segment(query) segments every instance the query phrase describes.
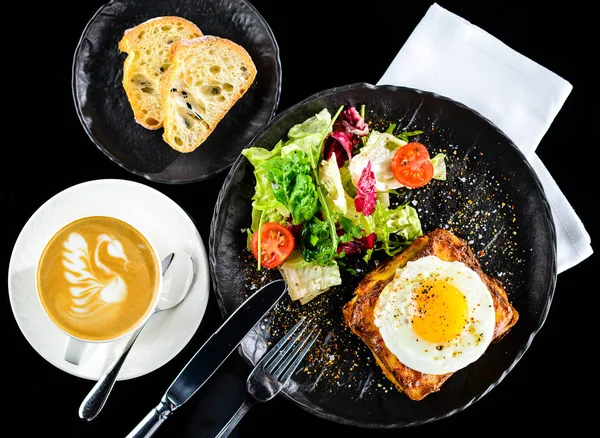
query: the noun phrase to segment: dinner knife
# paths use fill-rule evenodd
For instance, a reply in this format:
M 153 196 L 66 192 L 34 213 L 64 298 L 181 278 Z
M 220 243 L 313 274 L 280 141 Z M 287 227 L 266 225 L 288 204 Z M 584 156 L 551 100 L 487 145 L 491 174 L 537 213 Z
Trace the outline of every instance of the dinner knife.
M 128 434 L 126 438 L 136 438 L 151 437 L 156 431 L 173 412 L 191 398 L 216 371 L 239 344 L 246 335 L 275 305 L 287 290 L 287 285 L 283 279 L 277 279 L 265 285 L 242 303 L 221 325 L 198 350 L 174 380 L 163 396 L 159 404 L 149 412 L 141 422 Z

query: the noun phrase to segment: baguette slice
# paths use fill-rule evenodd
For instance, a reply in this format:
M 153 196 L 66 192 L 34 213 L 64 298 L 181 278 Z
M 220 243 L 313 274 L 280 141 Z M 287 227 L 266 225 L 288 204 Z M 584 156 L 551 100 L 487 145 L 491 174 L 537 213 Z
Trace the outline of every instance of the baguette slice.
M 251 86 L 257 74 L 256 66 L 248 52 L 241 46 L 228 39 L 215 36 L 203 36 L 198 38 L 176 42 L 171 49 L 170 68 L 161 79 L 160 92 L 164 110 L 163 139 L 174 149 L 183 153 L 192 152 L 206 140 L 226 114 Z
M 195 24 L 188 20 L 177 16 L 163 16 L 150 19 L 134 27 L 127 29 L 118 44 L 119 50 L 128 54 L 124 62 L 123 78 L 122 83 L 129 102 L 133 110 L 135 121 L 146 128 L 152 130 L 161 129 L 163 122 L 162 103 L 159 96 L 160 79 L 169 66 L 169 51 L 173 43 L 179 40 L 195 38 L 204 35 Z

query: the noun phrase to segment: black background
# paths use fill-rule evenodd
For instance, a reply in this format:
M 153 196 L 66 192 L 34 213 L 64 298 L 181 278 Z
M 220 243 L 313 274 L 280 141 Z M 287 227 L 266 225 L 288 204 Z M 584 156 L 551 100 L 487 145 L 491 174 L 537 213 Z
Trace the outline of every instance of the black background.
M 3 236 L 2 263 L 6 275 L 14 241 L 30 216 L 48 199 L 72 185 L 97 178 L 121 178 L 144 183 L 163 192 L 190 214 L 207 246 L 214 204 L 226 172 L 208 181 L 182 185 L 156 184 L 131 174 L 111 161 L 90 142 L 77 118 L 71 93 L 71 69 L 73 54 L 83 28 L 104 1 L 97 0 L 16 4 L 26 10 L 10 16 L 16 31 L 4 32 L 16 48 L 7 51 L 4 75 L 5 118 L 10 139 L 3 139 L 0 226 Z M 547 320 L 525 355 L 499 385 L 474 405 L 446 419 L 412 429 L 386 431 L 347 427 L 313 417 L 280 397 L 251 409 L 231 437 L 333 434 L 349 436 L 397 436 L 477 434 L 510 434 L 530 428 L 544 434 L 568 426 L 573 433 L 593 424 L 588 396 L 593 400 L 597 386 L 597 362 L 593 359 L 598 337 L 593 325 L 597 308 L 590 302 L 599 289 L 595 280 L 598 263 L 596 254 L 558 276 L 554 299 Z M 574 86 L 570 95 L 536 151 L 580 217 L 595 243 L 597 218 L 592 213 L 597 198 L 597 149 L 600 145 L 597 104 L 600 97 L 593 63 L 599 41 L 586 2 L 529 6 L 524 2 L 482 2 L 438 1 L 441 6 L 476 24 L 514 49 L 561 76 Z M 255 0 L 251 2 L 269 23 L 279 44 L 283 71 L 279 112 L 320 90 L 356 82 L 377 82 L 432 2 L 371 1 L 361 4 L 332 1 L 275 2 Z M 187 346 L 169 363 L 148 375 L 117 383 L 102 413 L 90 423 L 79 419 L 77 409 L 94 382 L 72 376 L 52 366 L 33 349 L 21 333 L 12 314 L 7 289 L 3 295 L 4 426 L 13 436 L 124 437 L 158 402 L 172 380 L 222 320 L 213 294 L 199 329 Z M 197 394 L 173 414 L 154 436 L 158 437 L 213 437 L 242 401 L 248 369 L 235 353 Z

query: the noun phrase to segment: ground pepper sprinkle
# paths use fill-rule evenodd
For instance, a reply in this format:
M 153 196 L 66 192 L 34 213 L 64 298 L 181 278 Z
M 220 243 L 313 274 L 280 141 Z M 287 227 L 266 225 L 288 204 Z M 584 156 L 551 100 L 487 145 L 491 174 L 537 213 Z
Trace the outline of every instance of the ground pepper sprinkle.
M 416 139 L 427 146 L 432 156 L 439 152 L 446 154 L 447 177 L 445 181 L 433 180 L 423 188 L 406 191 L 393 200 L 396 204 L 410 202 L 418 212 L 424 233 L 437 227 L 446 229 L 467 240 L 486 272 L 502 281 L 510 300 L 524 286 L 515 280 L 523 277 L 525 254 L 517 243 L 520 231 L 518 214 L 515 210 L 513 201 L 514 193 L 510 192 L 510 173 L 502 174 L 498 168 L 489 168 L 484 153 L 475 146 L 460 149 L 452 140 L 452 135 L 438 126 Z M 385 254 L 376 253 L 368 264 L 356 260 L 355 276 L 342 269 L 342 285 L 335 286 L 303 306 L 285 296 L 268 315 L 260 326 L 262 339 L 270 349 L 302 316 L 318 321 L 321 333 L 302 366 L 294 375 L 292 388 L 299 388 L 308 392 L 317 390 L 351 399 L 366 399 L 379 397 L 395 389 L 377 365 L 371 352 L 360 339 L 349 330 L 343 321 L 342 307 L 351 297 L 359 281 L 384 258 Z M 244 295 L 250 296 L 263 285 L 275 278 L 282 278 L 277 269 L 263 269 L 258 272 L 255 258 L 248 252 L 244 257 L 245 282 Z M 385 130 L 390 123 L 372 123 L 372 129 Z

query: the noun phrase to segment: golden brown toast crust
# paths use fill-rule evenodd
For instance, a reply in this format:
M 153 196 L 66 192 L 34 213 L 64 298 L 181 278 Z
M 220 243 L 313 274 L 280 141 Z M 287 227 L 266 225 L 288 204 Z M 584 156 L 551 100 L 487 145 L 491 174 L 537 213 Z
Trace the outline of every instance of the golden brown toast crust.
M 343 315 L 346 323 L 353 333 L 360 337 L 372 352 L 379 366 L 387 377 L 399 391 L 404 392 L 411 400 L 421 400 L 429 394 L 439 391 L 442 385 L 453 373 L 448 373 L 439 375 L 422 373 L 403 365 L 386 346 L 374 321 L 374 309 L 381 291 L 393 278 L 397 268 L 405 266 L 408 261 L 434 254 L 444 261 L 461 261 L 478 274 L 490 292 L 494 303 L 496 320 L 493 341 L 498 342 L 518 320 L 519 314 L 509 301 L 506 293 L 500 281 L 487 275 L 474 255 L 467 242 L 446 230 L 436 229 L 418 238 L 401 253 L 383 262 L 365 276 L 355 290 L 353 298 L 343 306 Z

